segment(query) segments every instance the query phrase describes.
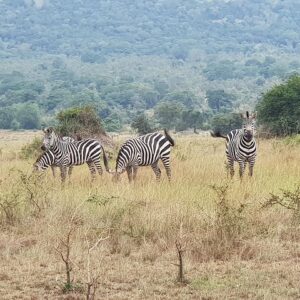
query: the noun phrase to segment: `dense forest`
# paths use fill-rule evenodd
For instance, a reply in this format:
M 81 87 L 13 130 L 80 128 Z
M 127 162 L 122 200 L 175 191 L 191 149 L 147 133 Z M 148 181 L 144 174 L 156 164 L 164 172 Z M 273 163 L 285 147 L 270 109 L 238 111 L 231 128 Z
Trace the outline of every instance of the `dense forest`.
M 57 113 L 66 108 L 90 105 L 95 107 L 107 131 L 117 131 L 131 124 L 136 118 L 147 117 L 153 128 L 166 127 L 181 130 L 188 128 L 206 128 L 228 121 L 228 113 L 254 109 L 262 94 L 291 75 L 300 72 L 300 2 L 293 0 L 245 1 L 241 0 L 122 0 L 12 0 L 0 2 L 0 128 L 38 128 L 43 124 L 54 124 Z

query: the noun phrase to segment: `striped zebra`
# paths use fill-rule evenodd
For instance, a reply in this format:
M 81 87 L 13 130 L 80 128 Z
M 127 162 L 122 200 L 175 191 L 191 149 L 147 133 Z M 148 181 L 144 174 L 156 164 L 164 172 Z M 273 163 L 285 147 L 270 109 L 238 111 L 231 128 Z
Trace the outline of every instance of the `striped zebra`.
M 54 154 L 55 158 L 55 164 L 61 168 L 61 178 L 64 183 L 66 176 L 66 168 L 72 166 L 87 163 L 93 180 L 95 179 L 96 169 L 101 176 L 103 172 L 100 163 L 100 155 L 103 149 L 103 159 L 106 171 L 109 171 L 108 166 L 108 162 L 103 147 L 100 142 L 94 139 L 88 139 L 77 141 L 65 141 L 59 138 L 59 137 L 51 127 L 44 129 L 44 136 L 42 148 L 44 150 L 50 150 Z
M 55 175 L 55 168 L 59 167 L 55 162 L 55 157 L 53 153 L 49 150 L 43 153 L 38 157 L 33 166 L 35 171 L 44 171 L 49 167 L 51 167 L 53 177 L 57 177 Z M 64 141 L 72 142 L 76 142 L 74 141 L 76 140 L 71 137 L 65 136 L 60 138 Z M 71 175 L 73 167 L 70 167 L 68 171 L 69 179 Z
M 55 175 L 55 168 L 59 167 L 55 162 L 55 157 L 52 151 L 48 150 L 49 151 L 46 151 L 39 156 L 33 166 L 35 171 L 44 171 L 49 167 L 51 167 L 53 177 L 57 177 Z M 70 165 L 68 172 L 69 178 L 71 177 L 73 167 L 71 166 Z
M 226 137 L 218 132 L 210 134 L 214 137 L 221 137 L 226 139 L 226 154 L 231 177 L 235 176 L 234 175 L 234 161 L 238 162 L 239 166 L 239 174 L 241 178 L 242 178 L 247 162 L 249 163 L 249 176 L 253 176 L 253 169 L 255 162 L 257 154 L 256 142 L 254 137 L 255 133 L 256 114 L 252 113 L 250 116 L 248 110 L 245 115 L 240 115 L 243 119 L 243 128 L 230 131 Z
M 170 160 L 170 152 L 171 146 L 174 146 L 174 141 L 165 129 L 164 131 L 164 135 L 158 132 L 148 134 L 127 140 L 121 147 L 118 154 L 116 162 L 116 167 L 115 171 L 110 171 L 114 176 L 115 181 L 119 180 L 120 174 L 126 171 L 128 176 L 129 182 L 136 179 L 137 171 L 139 166 L 151 166 L 156 176 L 156 180 L 159 181 L 161 176 L 161 171 L 157 164 L 160 158 L 166 170 L 167 176 L 170 182 L 171 177 Z

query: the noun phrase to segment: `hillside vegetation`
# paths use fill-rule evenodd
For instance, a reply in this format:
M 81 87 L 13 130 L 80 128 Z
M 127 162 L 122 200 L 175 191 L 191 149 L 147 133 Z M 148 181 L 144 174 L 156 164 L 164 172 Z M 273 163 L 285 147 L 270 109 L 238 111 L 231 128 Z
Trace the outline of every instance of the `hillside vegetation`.
M 175 125 L 181 130 L 195 125 L 186 123 L 190 111 L 199 112 L 199 118 L 195 121 L 198 127 L 207 127 L 215 114 L 253 109 L 260 95 L 274 85 L 291 74 L 300 70 L 298 59 L 300 50 L 299 39 L 300 25 L 299 4 L 296 0 L 278 1 L 224 1 L 184 0 L 104 1 L 89 0 L 85 1 L 31 0 L 0 1 L 1 14 L 0 23 L 0 102 L 1 128 L 38 128 L 42 123 L 51 124 L 56 113 L 65 108 L 89 104 L 95 106 L 108 131 L 120 130 L 124 124 L 130 124 L 134 116 L 145 112 L 153 121 L 153 127 L 161 126 L 161 111 L 170 110 L 174 112 L 171 118 L 178 120 Z

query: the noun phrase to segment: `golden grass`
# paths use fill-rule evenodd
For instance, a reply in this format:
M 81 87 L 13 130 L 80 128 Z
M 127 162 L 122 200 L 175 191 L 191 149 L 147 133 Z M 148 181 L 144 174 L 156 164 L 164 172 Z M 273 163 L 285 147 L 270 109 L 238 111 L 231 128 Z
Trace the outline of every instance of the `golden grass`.
M 0 202 L 6 200 L 15 216 L 10 221 L 1 207 L 0 212 L 1 229 L 0 238 L 0 299 L 85 299 L 88 263 L 88 248 L 101 237 L 108 237 L 90 252 L 90 276 L 99 275 L 95 299 L 298 299 L 300 295 L 299 284 L 300 230 L 299 225 L 292 222 L 291 212 L 279 207 L 264 209 L 260 207 L 272 193 L 279 194 L 281 189 L 293 190 L 299 182 L 300 172 L 298 165 L 300 154 L 298 147 L 289 147 L 277 140 L 259 141 L 259 154 L 252 179 L 245 177 L 241 183 L 237 176 L 232 180 L 227 179 L 225 167 L 224 141 L 208 137 L 192 136 L 175 136 L 176 146 L 172 152 L 172 184 L 167 182 L 164 170 L 161 183 L 157 184 L 151 168 L 139 168 L 137 183 L 130 185 L 124 173 L 119 184 L 112 183 L 110 175 L 105 174 L 91 185 L 87 166 L 75 167 L 70 184 L 61 190 L 59 178 L 53 179 L 50 171 L 34 184 L 30 181 L 22 185 L 21 176 L 28 179 L 31 172 L 32 161 L 20 161 L 18 154 L 20 147 L 35 135 L 24 134 L 10 139 L 7 133 L 0 132 L 0 147 L 2 151 L 0 158 Z M 71 273 L 74 291 L 63 294 L 66 280 L 65 266 L 58 252 L 65 254 L 64 242 L 71 228 L 70 256 L 73 269 Z M 181 285 L 176 282 L 178 260 L 175 245 L 177 239 L 184 247 L 184 271 L 189 284 Z M 226 201 L 231 213 L 226 212 L 222 206 L 218 207 L 218 196 L 212 185 L 219 187 L 228 186 Z M 231 228 L 223 231 L 227 225 Z M 218 217 L 220 211 L 225 213 Z

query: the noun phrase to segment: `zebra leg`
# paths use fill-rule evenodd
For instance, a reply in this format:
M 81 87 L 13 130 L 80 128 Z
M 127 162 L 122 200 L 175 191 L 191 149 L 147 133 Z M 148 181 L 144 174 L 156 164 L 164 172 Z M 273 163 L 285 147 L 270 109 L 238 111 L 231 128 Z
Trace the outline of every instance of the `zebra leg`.
M 170 161 L 170 157 L 161 157 L 161 159 L 165 168 L 167 175 L 169 181 L 171 181 L 171 174 Z
M 251 160 L 250 162 L 249 160 L 249 176 L 252 177 L 253 173 L 253 169 L 255 162 L 255 160 Z
M 239 173 L 241 179 L 243 176 L 243 175 L 245 168 L 245 163 L 246 162 L 242 161 L 237 162 L 239 163 Z
M 231 178 L 233 178 L 234 174 L 234 160 L 230 157 L 228 153 L 226 151 L 227 161 L 227 169 L 229 169 Z
M 96 178 L 96 172 L 95 167 L 93 162 L 87 162 L 90 172 L 92 179 L 93 182 Z
M 94 160 L 93 162 L 98 172 L 98 174 L 102 176 L 103 172 L 100 162 L 100 160 Z
M 130 184 L 132 182 L 133 174 L 133 167 L 132 166 L 128 166 L 127 168 L 126 166 L 126 170 L 129 182 Z
M 161 175 L 161 171 L 159 167 L 158 166 L 158 162 L 156 162 L 150 166 L 152 167 L 152 168 L 155 174 L 156 178 L 156 179 L 159 183 Z
M 51 168 L 54 179 L 56 177 L 55 168 L 56 167 L 52 165 Z
M 70 166 L 68 170 L 68 171 L 69 181 L 70 179 L 72 174 L 73 168 L 73 166 Z
M 65 166 L 60 166 L 61 176 L 61 180 L 63 185 L 64 184 L 66 179 L 67 167 Z
M 132 167 L 133 171 L 133 181 L 135 181 L 137 173 L 138 168 L 139 167 L 136 166 Z

